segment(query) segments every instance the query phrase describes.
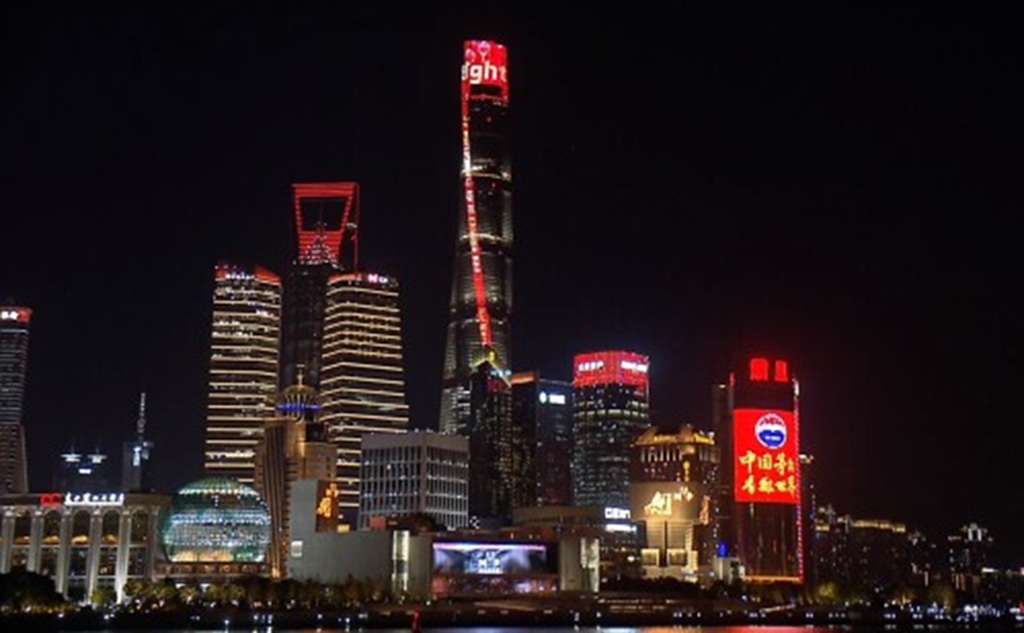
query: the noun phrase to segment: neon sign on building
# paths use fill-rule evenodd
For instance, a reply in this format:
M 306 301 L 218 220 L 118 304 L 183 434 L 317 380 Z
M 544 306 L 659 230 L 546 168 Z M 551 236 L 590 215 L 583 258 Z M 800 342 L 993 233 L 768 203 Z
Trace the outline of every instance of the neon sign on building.
M 735 481 L 734 496 L 736 502 L 800 504 L 799 453 L 799 430 L 796 416 L 792 411 L 761 409 L 735 409 L 734 414 L 734 463 Z

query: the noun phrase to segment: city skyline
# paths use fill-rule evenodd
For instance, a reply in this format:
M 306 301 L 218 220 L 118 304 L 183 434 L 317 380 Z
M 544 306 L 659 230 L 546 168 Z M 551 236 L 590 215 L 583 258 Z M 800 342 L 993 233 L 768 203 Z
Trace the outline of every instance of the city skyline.
M 5 9 L 4 172 L 0 302 L 34 310 L 24 418 L 32 488 L 45 487 L 68 446 L 114 454 L 133 435 L 138 393 L 145 390 L 157 488 L 171 490 L 201 475 L 213 267 L 220 260 L 258 261 L 281 274 L 292 256 L 290 188 L 294 182 L 350 180 L 361 184 L 361 254 L 367 268 L 401 279 L 408 392 L 413 427 L 435 424 L 459 202 L 459 69 L 464 39 L 490 38 L 509 46 L 516 237 L 513 369 L 568 380 L 574 353 L 627 348 L 651 357 L 651 419 L 710 430 L 711 391 L 743 354 L 757 350 L 786 358 L 801 383 L 802 446 L 815 455 L 818 497 L 856 516 L 880 516 L 944 534 L 974 520 L 991 529 L 1002 557 L 1021 563 L 1022 544 L 1010 542 L 1023 502 L 992 489 L 1020 479 L 1011 396 L 1021 384 L 1021 301 L 1005 222 L 1013 208 L 1008 140 L 1020 125 L 1006 90 L 1016 81 L 1011 47 L 995 16 L 899 12 L 790 16 L 534 16 L 498 8 L 479 18 L 424 11 L 396 22 L 383 16 L 255 7 L 177 16 L 139 9 Z

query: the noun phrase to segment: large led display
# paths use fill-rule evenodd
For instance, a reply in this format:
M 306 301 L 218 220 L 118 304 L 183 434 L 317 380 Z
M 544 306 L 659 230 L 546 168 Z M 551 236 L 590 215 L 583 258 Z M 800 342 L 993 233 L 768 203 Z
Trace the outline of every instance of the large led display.
M 792 411 L 769 409 L 735 409 L 734 414 L 734 470 L 735 474 L 734 495 L 736 502 L 748 502 L 798 504 L 800 499 L 799 458 L 799 432 L 797 420 Z
M 433 544 L 433 569 L 435 573 L 484 575 L 520 574 L 542 574 L 551 573 L 547 546 L 542 544 L 459 542 L 442 542 Z
M 490 41 L 471 40 L 464 43 L 464 63 L 462 67 L 463 98 L 468 98 L 470 85 L 494 86 L 498 89 L 502 99 L 508 99 L 507 52 L 506 47 L 498 43 Z

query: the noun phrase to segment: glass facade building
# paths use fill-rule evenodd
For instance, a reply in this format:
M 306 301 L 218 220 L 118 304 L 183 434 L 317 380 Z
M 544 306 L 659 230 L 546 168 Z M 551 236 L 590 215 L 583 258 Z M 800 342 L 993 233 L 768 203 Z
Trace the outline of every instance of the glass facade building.
M 570 382 L 553 380 L 541 378 L 538 372 L 517 372 L 512 375 L 513 417 L 516 426 L 522 430 L 532 449 L 527 470 L 534 473 L 533 492 L 533 505 L 544 506 L 568 506 L 571 502 L 572 416 L 572 386 Z
M 512 250 L 513 244 L 511 155 L 508 142 L 509 120 L 509 101 L 506 48 L 501 44 L 485 41 L 467 41 L 464 45 L 464 61 L 461 80 L 462 202 L 457 227 L 457 234 L 444 362 L 439 428 L 443 432 L 465 433 L 469 416 L 469 377 L 484 350 L 493 350 L 501 367 L 511 367 L 509 321 L 512 311 Z
M 233 477 L 245 483 L 253 483 L 254 452 L 261 436 L 264 418 L 272 415 L 277 392 L 278 354 L 280 323 L 281 283 L 277 275 L 259 266 L 221 262 L 215 270 L 205 445 L 205 470 L 207 475 Z
M 469 448 L 467 439 L 456 435 L 440 434 L 428 431 L 417 431 L 400 434 L 385 433 L 364 435 L 362 439 L 360 529 L 371 527 L 378 521 L 419 514 L 428 515 L 446 528 L 463 528 L 469 524 L 468 504 Z
M 648 377 L 649 361 L 646 356 L 625 351 L 603 351 L 575 355 L 574 361 L 573 401 L 573 504 L 577 506 L 607 506 L 628 508 L 630 501 L 630 462 L 634 441 L 649 425 L 649 386 Z

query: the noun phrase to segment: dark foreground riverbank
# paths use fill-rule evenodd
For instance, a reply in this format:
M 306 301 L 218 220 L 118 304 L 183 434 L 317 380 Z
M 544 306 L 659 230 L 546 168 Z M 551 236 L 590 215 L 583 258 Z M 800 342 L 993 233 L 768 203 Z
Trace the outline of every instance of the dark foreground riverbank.
M 27 614 L 0 618 L 0 630 L 9 631 L 186 630 L 265 629 L 290 630 L 313 629 L 336 630 L 410 629 L 415 619 L 423 629 L 439 628 L 514 627 L 541 630 L 569 627 L 754 626 L 853 627 L 881 630 L 952 628 L 982 630 L 1024 630 L 1024 624 L 1015 613 L 996 616 L 933 614 L 898 612 L 781 608 L 762 611 L 699 609 L 690 604 L 668 600 L 597 600 L 584 604 L 569 605 L 554 603 L 498 600 L 485 602 L 448 604 L 387 606 L 358 611 L 332 612 L 323 611 L 255 612 L 212 609 L 189 611 L 137 613 L 126 612 L 104 613 L 87 611 L 60 616 L 49 614 Z

